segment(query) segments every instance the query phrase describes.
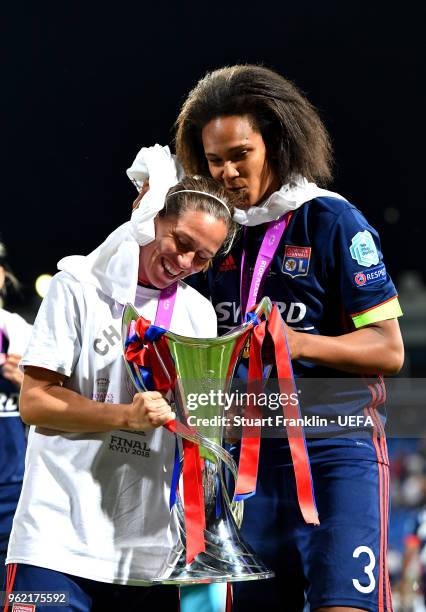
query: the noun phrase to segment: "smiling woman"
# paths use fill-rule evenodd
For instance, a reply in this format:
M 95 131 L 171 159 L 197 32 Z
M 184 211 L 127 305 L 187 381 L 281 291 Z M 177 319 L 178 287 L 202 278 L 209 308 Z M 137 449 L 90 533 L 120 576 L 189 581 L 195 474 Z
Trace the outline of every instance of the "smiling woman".
M 166 197 L 165 206 L 159 213 L 155 220 L 155 240 L 140 249 L 138 280 L 143 285 L 162 289 L 174 282 L 205 269 L 221 247 L 225 252 L 232 243 L 237 227 L 232 218 L 233 212 L 233 197 L 217 182 L 207 177 L 196 179 L 187 177 L 170 189 Z
M 145 588 L 153 578 L 163 574 L 170 549 L 177 539 L 177 527 L 170 513 L 169 503 L 176 443 L 171 433 L 160 426 L 175 418 L 169 404 L 158 391 L 135 393 L 126 375 L 120 340 L 121 317 L 124 305 L 131 301 L 144 318 L 184 336 L 211 337 L 217 334 L 216 316 L 212 304 L 182 280 L 205 266 L 224 245 L 229 245 L 234 233 L 232 197 L 214 179 L 184 179 L 179 182 L 168 149 L 153 147 L 142 152 L 151 177 L 149 193 L 141 197 L 130 221 L 119 227 L 87 257 L 73 256 L 62 259 L 58 265 L 61 272 L 54 277 L 36 319 L 30 342 L 22 360 L 25 370 L 20 407 L 23 420 L 32 426 L 26 460 L 26 476 L 8 550 L 8 591 L 56 591 L 69 594 L 68 610 L 82 612 L 111 607 L 111 600 L 118 609 L 177 609 L 177 589 L 168 585 Z M 164 313 L 164 288 L 175 287 L 175 299 Z

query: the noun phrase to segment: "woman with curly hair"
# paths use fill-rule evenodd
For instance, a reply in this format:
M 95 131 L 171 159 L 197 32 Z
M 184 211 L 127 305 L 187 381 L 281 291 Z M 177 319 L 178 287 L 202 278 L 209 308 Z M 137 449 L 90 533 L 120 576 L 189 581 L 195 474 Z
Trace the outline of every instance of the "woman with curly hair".
M 222 182 L 226 189 L 241 196 L 242 204 L 233 217 L 245 228 L 228 256 L 215 261 L 206 274 L 194 277 L 196 285 L 214 304 L 221 333 L 241 323 L 247 310 L 265 294 L 277 304 L 284 323 L 294 374 L 299 381 L 315 379 L 315 388 L 300 400 L 303 416 L 328 416 L 328 427 L 322 431 L 310 426 L 305 430 L 320 525 L 306 524 L 298 507 L 291 453 L 287 439 L 262 439 L 256 495 L 246 502 L 243 535 L 277 576 L 273 580 L 235 584 L 234 610 L 243 611 L 267 605 L 268 609 L 302 612 L 306 597 L 313 612 L 390 611 L 392 607 L 386 560 L 389 484 L 388 460 L 383 429 L 385 393 L 382 376 L 396 374 L 403 364 L 403 346 L 397 319 L 401 314 L 396 290 L 385 268 L 378 234 L 358 209 L 341 195 L 322 188 L 331 178 L 332 151 L 329 136 L 316 110 L 296 86 L 277 73 L 261 66 L 237 65 L 213 71 L 200 80 L 184 102 L 176 123 L 176 153 L 187 174 L 209 175 Z M 356 417 L 356 427 L 347 425 L 350 416 Z M 339 382 L 350 380 L 344 389 Z

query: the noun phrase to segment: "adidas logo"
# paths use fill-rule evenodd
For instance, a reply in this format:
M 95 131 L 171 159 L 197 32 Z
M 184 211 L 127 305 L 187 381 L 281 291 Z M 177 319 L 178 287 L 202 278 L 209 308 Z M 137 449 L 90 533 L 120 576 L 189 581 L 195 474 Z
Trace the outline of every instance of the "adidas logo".
M 219 270 L 220 272 L 225 271 L 227 271 L 236 270 L 237 268 L 234 258 L 232 254 L 229 254 L 224 260 L 221 264 L 220 263 Z

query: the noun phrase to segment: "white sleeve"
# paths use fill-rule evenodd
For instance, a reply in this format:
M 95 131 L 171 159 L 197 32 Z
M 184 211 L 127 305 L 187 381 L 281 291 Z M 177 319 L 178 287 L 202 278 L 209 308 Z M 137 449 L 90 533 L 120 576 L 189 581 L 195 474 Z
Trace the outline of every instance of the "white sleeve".
M 210 338 L 217 337 L 217 316 L 214 308 L 211 302 L 207 300 L 204 296 L 201 296 L 203 299 L 202 307 L 200 303 L 200 305 L 202 310 L 200 314 L 200 330 L 199 337 Z
M 181 281 L 181 286 L 184 290 L 183 294 L 185 299 L 192 323 L 194 333 L 194 337 L 205 338 L 212 338 L 217 337 L 217 316 L 214 308 L 211 302 L 208 300 L 199 292 L 192 287 Z
M 0 308 L 0 329 L 4 332 L 7 337 L 9 342 L 8 353 L 13 353 L 18 355 L 22 355 L 28 343 L 32 330 L 32 326 L 28 323 L 21 316 L 16 313 L 12 313 Z
M 48 292 L 41 305 L 34 323 L 32 334 L 29 343 L 21 361 L 21 367 L 31 365 L 54 371 L 69 377 L 74 369 L 79 357 L 81 349 L 81 322 L 84 318 L 85 303 L 81 284 L 66 273 L 62 272 L 53 277 Z

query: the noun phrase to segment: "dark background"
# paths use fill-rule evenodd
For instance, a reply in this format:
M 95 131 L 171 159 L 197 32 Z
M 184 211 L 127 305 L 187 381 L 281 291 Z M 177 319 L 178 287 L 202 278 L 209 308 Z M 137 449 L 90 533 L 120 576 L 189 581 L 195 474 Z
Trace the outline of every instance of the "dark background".
M 348 2 L 344 0 L 260 2 L 134 2 L 109 2 L 59 0 L 55 2 L 6 0 L 0 6 L 0 161 L 1 175 L 0 234 L 8 246 L 11 265 L 25 286 L 20 301 L 8 295 L 7 307 L 32 319 L 39 301 L 34 295 L 34 279 L 43 272 L 55 273 L 57 260 L 72 253 L 87 254 L 119 224 L 128 219 L 135 190 L 124 174 L 141 146 L 172 143 L 174 119 L 187 93 L 207 70 L 239 62 L 263 63 L 294 81 L 318 108 L 333 138 L 336 160 L 334 188 L 360 208 L 380 232 L 387 267 L 400 289 L 409 270 L 419 273 L 400 294 L 405 316 L 401 318 L 406 352 L 403 375 L 426 377 L 426 292 L 420 281 L 425 279 L 425 107 L 425 1 L 377 0 Z M 400 440 L 392 440 L 393 454 L 391 549 L 394 553 L 393 574 L 398 580 L 407 510 L 415 513 L 421 501 L 404 498 L 404 486 L 418 474 L 407 469 L 417 455 L 407 453 Z M 424 450 L 423 470 L 426 474 L 425 440 L 411 440 Z M 416 398 L 418 410 L 424 409 L 424 396 Z
M 362 2 L 223 3 L 217 2 L 98 3 L 87 0 L 86 4 L 62 0 L 58 2 L 18 2 L 2 10 L 0 47 L 2 60 L 1 165 L 2 171 L 0 233 L 9 250 L 10 261 L 29 298 L 36 277 L 43 272 L 55 273 L 57 259 L 69 254 L 86 254 L 100 243 L 113 228 L 127 219 L 136 192 L 124 173 L 142 145 L 172 143 L 174 119 L 187 92 L 207 70 L 239 62 L 263 63 L 294 81 L 318 108 L 333 138 L 336 160 L 334 188 L 360 208 L 381 234 L 387 267 L 396 281 L 403 270 L 424 270 L 424 147 L 425 139 L 424 10 L 412 3 Z

